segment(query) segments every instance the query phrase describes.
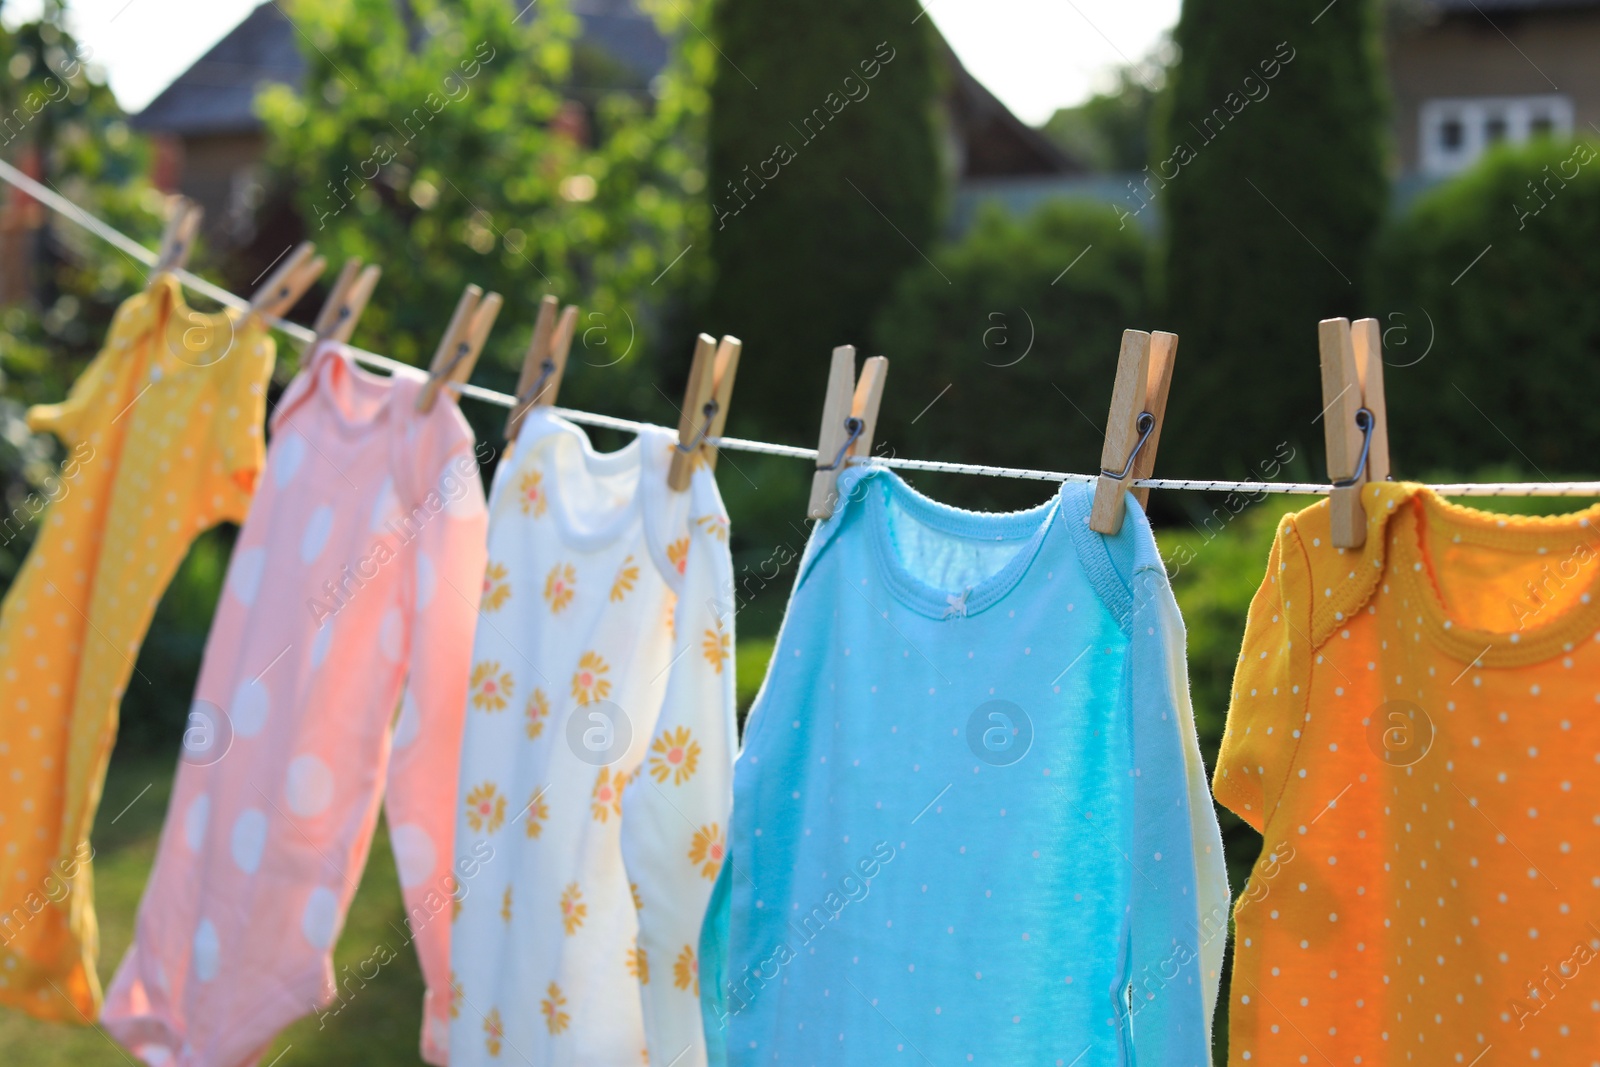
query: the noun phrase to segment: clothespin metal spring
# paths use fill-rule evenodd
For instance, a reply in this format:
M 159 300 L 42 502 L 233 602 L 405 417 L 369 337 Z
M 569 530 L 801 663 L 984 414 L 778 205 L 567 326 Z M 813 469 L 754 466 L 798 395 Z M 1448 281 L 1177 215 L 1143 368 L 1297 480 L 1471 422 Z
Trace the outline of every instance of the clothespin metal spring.
M 846 439 L 841 445 L 832 462 L 826 465 L 817 465 L 815 469 L 820 472 L 828 472 L 840 470 L 844 465 L 846 457 L 849 453 L 851 448 L 864 432 L 865 426 L 864 420 L 852 415 L 844 420 L 844 425 L 848 435 Z
M 521 409 L 531 404 L 540 397 L 550 379 L 558 369 L 554 360 L 547 356 L 542 360 L 540 374 L 527 391 L 516 398 L 516 408 Z
M 1365 478 L 1376 421 L 1372 411 L 1366 407 L 1360 407 L 1355 414 L 1355 423 L 1363 432 L 1363 442 L 1355 471 L 1347 478 L 1332 481 L 1332 488 L 1348 488 L 1362 484 Z
M 1132 472 L 1140 452 L 1148 441 L 1156 426 L 1156 417 L 1151 412 L 1145 411 L 1138 416 L 1136 424 L 1139 436 L 1121 472 L 1116 472 L 1101 467 L 1101 475 L 1120 481 L 1126 480 Z
M 714 418 L 719 410 L 717 402 L 713 399 L 705 404 L 702 408 L 703 423 L 696 437 L 688 444 L 680 442 L 675 442 L 674 447 L 678 452 L 687 455 L 693 455 L 697 451 L 710 435 L 710 431 Z

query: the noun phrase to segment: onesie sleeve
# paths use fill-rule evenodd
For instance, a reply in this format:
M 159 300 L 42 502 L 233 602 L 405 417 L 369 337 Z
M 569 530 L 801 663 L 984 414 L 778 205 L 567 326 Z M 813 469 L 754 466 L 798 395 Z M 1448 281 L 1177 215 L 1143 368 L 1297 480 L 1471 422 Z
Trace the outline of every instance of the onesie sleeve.
M 1157 627 L 1165 663 L 1166 699 L 1161 712 L 1173 714 L 1182 750 L 1186 796 L 1196 874 L 1198 943 L 1208 1047 L 1219 992 L 1220 974 L 1225 956 L 1231 899 L 1220 828 L 1210 794 L 1193 711 L 1187 669 L 1186 631 L 1177 602 L 1163 572 L 1160 578 L 1161 595 L 1156 602 Z
M 726 857 L 737 732 L 735 722 L 733 582 L 727 519 L 709 471 L 695 474 L 688 557 L 675 612 L 674 661 L 659 716 L 638 780 L 629 785 L 623 796 L 622 847 L 628 878 L 635 887 L 641 959 L 641 995 L 650 1063 L 703 1067 L 708 1059 L 700 1012 L 701 981 L 700 952 L 702 918 Z
M 52 433 L 70 448 L 82 442 L 98 427 L 93 424 L 100 405 L 111 401 L 107 395 L 118 387 L 117 363 L 131 358 L 129 351 L 138 341 L 141 333 L 148 332 L 153 319 L 150 292 L 142 292 L 126 300 L 115 314 L 104 345 L 70 388 L 67 398 L 59 403 L 34 405 L 26 412 L 26 420 L 30 429 L 36 433 Z
M 275 342 L 254 316 L 247 316 L 244 322 L 235 322 L 236 333 L 231 349 L 221 358 L 217 405 L 212 426 L 213 449 L 221 464 L 221 473 L 232 492 L 231 514 L 221 517 L 237 522 L 243 520 L 265 459 L 264 429 L 267 387 L 275 362 Z
M 433 1065 L 447 1064 L 451 990 L 449 963 L 453 883 L 452 868 L 455 799 L 472 648 L 486 562 L 487 513 L 469 428 L 451 403 L 452 447 L 435 451 L 434 474 L 416 507 L 425 517 L 402 558 L 412 569 L 412 609 L 409 621 L 409 677 L 393 739 L 386 798 L 386 812 L 410 928 L 426 985 L 421 1058 Z
M 1267 572 L 1249 608 L 1241 652 L 1235 673 L 1229 710 L 1212 787 L 1216 799 L 1262 833 L 1281 796 L 1297 746 L 1309 692 L 1309 657 L 1312 643 L 1309 569 L 1292 517 L 1282 520 L 1268 560 Z
M 1128 1021 L 1135 1062 L 1198 1067 L 1209 1063 L 1211 1018 L 1216 1002 L 1222 954 L 1226 942 L 1228 894 L 1219 828 L 1208 796 L 1188 694 L 1183 625 L 1163 568 L 1158 564 L 1135 571 L 1131 660 L 1134 812 L 1130 862 L 1134 868 L 1129 929 Z

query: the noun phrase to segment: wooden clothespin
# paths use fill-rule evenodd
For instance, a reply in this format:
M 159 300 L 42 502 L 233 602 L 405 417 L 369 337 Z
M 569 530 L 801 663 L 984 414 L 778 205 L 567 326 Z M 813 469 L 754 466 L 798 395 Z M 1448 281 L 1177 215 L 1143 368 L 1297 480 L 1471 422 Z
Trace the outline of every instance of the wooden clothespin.
M 1366 536 L 1366 515 L 1361 500 L 1362 486 L 1371 481 L 1388 480 L 1390 465 L 1383 380 L 1382 339 L 1379 321 L 1370 317 L 1353 323 L 1342 317 L 1319 322 L 1319 342 L 1327 461 L 1330 481 L 1331 539 L 1336 548 L 1362 547 Z
M 499 293 L 490 292 L 485 296 L 479 287 L 469 284 L 464 290 L 445 333 L 431 361 L 428 380 L 419 393 L 416 410 L 425 413 L 431 411 L 440 391 L 449 384 L 465 382 L 469 378 L 503 301 Z
M 556 319 L 559 302 L 554 295 L 546 295 L 541 302 L 532 337 L 524 359 L 516 390 L 516 402 L 508 418 L 504 432 L 507 441 L 515 441 L 519 426 L 528 411 L 538 406 L 553 406 L 557 399 L 575 330 L 578 313 L 577 305 L 568 305 Z
M 825 519 L 830 518 L 835 508 L 837 479 L 851 457 L 870 456 L 888 368 L 887 357 L 877 356 L 866 359 L 857 381 L 855 363 L 855 347 L 846 345 L 834 348 L 819 437 L 817 465 L 808 506 L 808 518 Z
M 179 270 L 185 266 L 198 232 L 204 209 L 184 196 L 174 195 L 167 199 L 167 220 L 160 243 L 157 260 L 152 269 L 152 278 L 161 273 Z
M 263 318 L 280 318 L 291 309 L 322 273 L 326 266 L 325 258 L 314 256 L 314 244 L 304 241 L 281 260 L 267 280 L 252 297 L 250 313 Z
M 374 264 L 363 268 L 360 257 L 351 257 L 344 264 L 327 299 L 314 323 L 315 343 L 327 340 L 347 342 L 368 302 L 381 274 L 381 268 Z
M 1179 338 L 1171 333 L 1124 330 L 1103 448 L 1090 518 L 1091 529 L 1110 536 L 1120 531 L 1125 511 L 1125 491 L 1130 481 L 1149 477 L 1153 469 Z M 1132 490 L 1141 507 L 1148 501 L 1148 489 L 1136 487 Z
M 702 460 L 710 471 L 715 469 L 716 449 L 705 440 L 720 436 L 725 425 L 742 345 L 739 339 L 725 335 L 719 343 L 707 334 L 700 334 L 697 341 L 679 424 L 679 442 L 671 458 L 668 475 L 669 488 L 680 492 L 688 488 L 697 459 Z

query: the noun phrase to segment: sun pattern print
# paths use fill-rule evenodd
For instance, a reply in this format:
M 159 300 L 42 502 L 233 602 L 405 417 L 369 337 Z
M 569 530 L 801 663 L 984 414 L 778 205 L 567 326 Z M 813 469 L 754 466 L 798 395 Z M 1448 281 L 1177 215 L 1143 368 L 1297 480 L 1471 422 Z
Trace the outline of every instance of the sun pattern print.
M 571 1018 L 568 1013 L 560 1009 L 568 1003 L 558 984 L 551 981 L 547 990 L 547 997 L 541 1001 L 541 1011 L 544 1016 L 549 1033 L 553 1035 L 563 1033 L 568 1027 Z
M 636 882 L 630 882 L 629 886 L 634 905 L 636 912 L 643 909 L 644 905 Z
M 474 665 L 470 681 L 472 694 L 471 703 L 479 709 L 492 712 L 504 709 L 513 692 L 514 680 L 509 672 L 503 670 L 497 661 L 482 661 Z
M 550 715 L 549 700 L 542 690 L 536 687 L 530 695 L 525 708 L 525 730 L 529 740 L 536 740 L 542 733 L 546 722 Z
M 471 790 L 466 797 L 466 818 L 469 825 L 475 832 L 493 833 L 501 826 L 505 818 L 506 800 L 499 792 L 495 784 L 491 782 L 485 782 Z
M 529 471 L 522 476 L 519 483 L 519 500 L 522 512 L 536 519 L 544 515 L 548 505 L 548 500 L 542 485 L 542 473 L 538 471 Z
M 641 985 L 648 984 L 649 978 L 649 969 L 646 951 L 638 946 L 636 941 L 635 946 L 627 952 L 625 959 L 625 967 L 629 975 L 637 980 Z
M 609 599 L 613 602 L 621 602 L 629 591 L 633 589 L 640 576 L 640 567 L 634 563 L 634 558 L 630 553 L 620 565 L 610 590 Z
M 671 542 L 666 549 L 666 554 L 670 563 L 680 575 L 685 574 L 689 549 L 689 539 L 685 537 Z
M 702 646 L 702 653 L 707 662 L 712 665 L 717 674 L 721 674 L 724 666 L 730 656 L 730 636 L 723 627 L 719 618 L 713 628 L 706 628 L 703 633 Z
M 483 1026 L 487 1051 L 491 1057 L 499 1057 L 504 1037 L 504 1029 L 501 1016 L 497 1008 L 491 1008 L 485 1017 Z
M 507 580 L 509 572 L 504 564 L 492 562 L 486 568 L 482 594 L 482 609 L 486 612 L 494 612 L 499 610 L 511 596 L 511 586 Z
M 714 880 L 725 856 L 725 838 L 720 827 L 716 822 L 700 827 L 694 835 L 688 853 L 688 858 L 691 864 L 699 865 L 702 876 L 709 880 Z
M 613 775 L 609 767 L 602 766 L 599 770 L 592 795 L 592 814 L 595 821 L 605 823 L 613 814 L 620 819 L 622 790 L 626 784 L 626 778 L 620 771 Z
M 576 575 L 574 567 L 570 564 L 557 563 L 548 574 L 544 587 L 544 596 L 553 614 L 558 614 L 571 603 L 575 594 Z
M 650 751 L 649 764 L 650 775 L 658 782 L 666 783 L 670 776 L 673 785 L 681 785 L 690 779 L 696 771 L 701 748 L 687 727 L 680 726 L 664 731 L 653 740 Z
M 505 923 L 510 923 L 512 918 L 512 886 L 507 885 L 504 891 L 500 915 Z
M 586 706 L 608 696 L 611 690 L 611 682 L 606 676 L 611 668 L 600 655 L 593 651 L 587 651 L 582 654 L 572 680 L 572 695 L 580 706 Z
M 549 816 L 549 810 L 548 805 L 543 796 L 548 787 L 541 787 L 534 795 L 530 801 L 526 810 L 525 823 L 526 836 L 531 839 L 535 839 L 541 836 L 545 822 Z
M 451 971 L 449 976 L 450 992 L 448 1011 L 450 1019 L 460 1018 L 460 1007 L 463 997 L 463 991 L 456 977 L 455 971 Z
M 681 990 L 688 989 L 692 986 L 694 995 L 699 997 L 698 962 L 691 946 L 686 944 L 674 962 L 674 986 Z
M 573 882 L 566 887 L 561 896 L 560 905 L 565 932 L 569 936 L 573 935 L 584 923 L 587 913 L 587 907 L 582 898 L 582 892 L 577 882 Z

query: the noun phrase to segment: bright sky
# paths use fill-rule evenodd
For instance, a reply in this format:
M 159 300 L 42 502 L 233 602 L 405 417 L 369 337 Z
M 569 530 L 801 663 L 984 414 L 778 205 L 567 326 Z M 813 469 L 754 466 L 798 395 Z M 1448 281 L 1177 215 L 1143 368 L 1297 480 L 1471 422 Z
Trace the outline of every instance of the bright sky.
M 1038 125 L 1059 107 L 1078 103 L 1103 85 L 1107 71 L 1119 64 L 1140 59 L 1176 21 L 1180 0 L 923 0 L 929 13 L 971 72 L 1025 121 Z M 126 110 L 137 111 L 247 15 L 259 0 L 67 0 L 74 30 L 107 72 L 113 90 Z M 9 25 L 38 16 L 41 0 L 9 0 L 2 9 Z

